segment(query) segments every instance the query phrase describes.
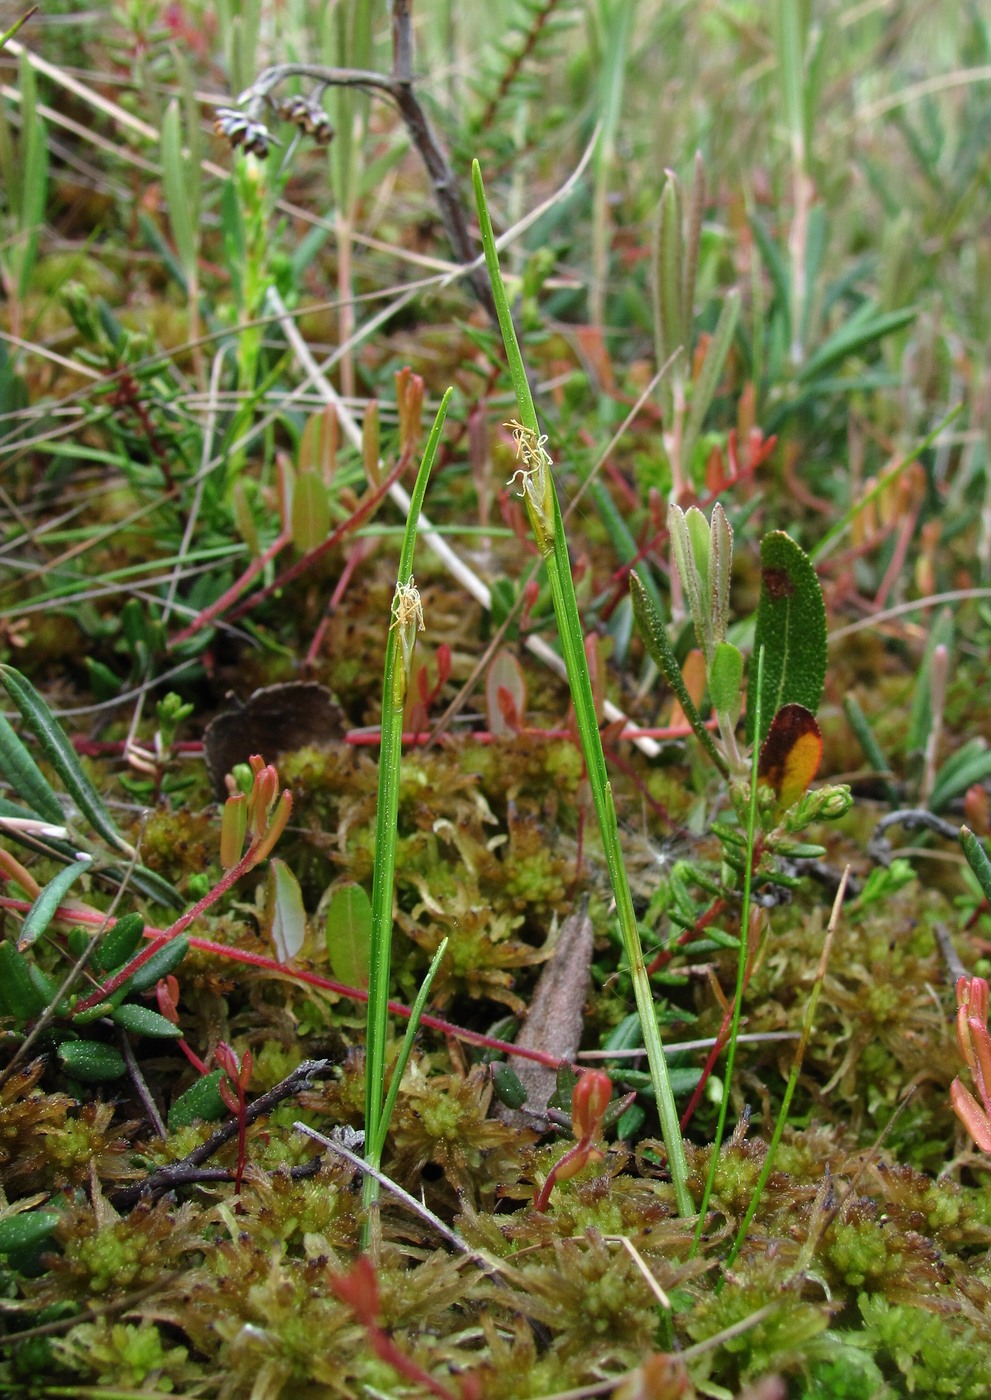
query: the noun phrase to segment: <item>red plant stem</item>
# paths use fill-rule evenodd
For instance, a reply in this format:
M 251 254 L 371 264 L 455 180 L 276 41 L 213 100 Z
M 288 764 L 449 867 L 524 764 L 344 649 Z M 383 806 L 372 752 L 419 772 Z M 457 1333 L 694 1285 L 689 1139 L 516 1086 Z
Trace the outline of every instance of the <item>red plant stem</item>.
M 683 1113 L 680 1123 L 681 1131 L 685 1131 L 700 1101 L 706 1085 L 723 1050 L 728 1041 L 732 1026 L 733 1014 L 732 1004 L 724 1013 L 721 1025 L 708 1055 L 699 1080 Z M 753 967 L 753 950 L 749 951 L 745 966 L 743 979 L 740 991 L 741 1000 L 748 986 Z
M 305 554 L 275 579 L 272 583 L 250 597 L 233 609 L 228 618 L 232 623 L 253 609 L 264 600 L 284 587 L 311 567 L 375 511 L 390 489 L 406 469 L 412 453 L 408 448 L 379 487 L 364 498 L 348 518 L 343 522 L 319 545 Z
M 167 646 L 171 650 L 182 644 L 211 623 L 230 606 L 253 580 L 292 540 L 292 531 L 285 530 L 254 560 L 248 566 L 235 582 L 213 603 L 201 611 L 188 625 L 169 640 Z
M 368 992 L 305 970 L 291 968 L 271 957 L 192 936 L 189 940 L 190 946 L 214 954 L 224 960 L 257 967 L 296 982 L 315 987 L 361 1003 L 367 1002 Z M 476 1032 L 429 1014 L 422 1014 L 421 1024 L 460 1041 L 532 1061 L 556 1070 L 571 1062 L 536 1050 L 530 1050 L 480 1032 Z M 102 925 L 105 916 L 96 910 L 86 911 L 59 906 L 53 918 L 79 924 Z M 168 932 L 147 926 L 144 931 L 145 938 L 156 941 L 142 956 L 149 955 L 168 941 Z M 0 896 L 0 908 L 18 912 L 27 912 L 31 902 Z M 390 1013 L 409 1020 L 411 1009 L 400 1002 L 389 1000 Z M 96 996 L 97 1001 L 104 999 L 105 994 L 102 988 Z
M 681 946 L 700 934 L 720 916 L 726 907 L 726 900 L 721 896 L 716 898 L 707 911 L 697 919 L 691 927 L 682 931 L 677 940 L 677 945 Z M 647 974 L 651 975 L 669 963 L 674 955 L 672 950 L 666 948 L 659 951 L 647 966 Z
M 307 649 L 304 662 L 304 669 L 315 665 L 327 630 L 333 615 L 339 606 L 353 575 L 355 570 L 368 555 L 363 547 L 373 542 L 368 540 L 360 540 L 349 550 L 341 575 L 327 604 L 322 618 Z
M 210 1073 L 209 1067 L 199 1058 L 188 1044 L 184 1038 L 177 1041 L 178 1048 L 184 1053 L 186 1057 L 199 1074 L 204 1075 Z
M 257 863 L 257 850 L 261 842 L 255 841 L 237 864 L 222 875 L 210 891 L 165 931 L 156 931 L 150 946 L 137 955 L 106 983 L 77 1005 L 76 1011 L 84 1011 L 106 999 L 164 946 L 184 931 Z
M 584 1167 L 595 1150 L 592 1137 L 588 1136 L 580 1139 L 554 1164 L 538 1194 L 534 1198 L 533 1205 L 535 1210 L 542 1213 L 546 1211 L 552 1190 L 561 1175 L 566 1180 Z

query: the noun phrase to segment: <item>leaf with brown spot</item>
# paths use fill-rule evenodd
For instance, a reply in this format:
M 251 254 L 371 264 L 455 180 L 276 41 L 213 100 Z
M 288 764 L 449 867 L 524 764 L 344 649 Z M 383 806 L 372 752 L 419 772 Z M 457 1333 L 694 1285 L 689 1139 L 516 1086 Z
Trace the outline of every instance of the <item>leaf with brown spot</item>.
M 802 705 L 790 704 L 783 707 L 775 716 L 759 754 L 758 778 L 774 789 L 781 809 L 790 808 L 805 792 L 815 776 L 821 761 L 823 746 L 820 730 L 812 713 Z
M 750 701 L 747 714 L 747 742 L 762 742 L 778 712 L 790 704 L 799 704 L 814 714 L 821 700 L 827 663 L 827 626 L 822 591 L 813 564 L 798 544 L 781 530 L 766 535 L 761 542 L 761 595 L 758 607 L 750 681 Z M 760 696 L 761 733 L 755 734 L 756 663 L 762 646 L 764 650 L 763 678 Z

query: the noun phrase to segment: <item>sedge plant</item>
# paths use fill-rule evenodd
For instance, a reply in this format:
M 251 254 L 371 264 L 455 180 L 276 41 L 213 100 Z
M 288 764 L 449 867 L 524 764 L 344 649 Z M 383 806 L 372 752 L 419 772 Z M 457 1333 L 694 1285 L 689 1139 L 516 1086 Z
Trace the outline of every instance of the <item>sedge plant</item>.
M 676 1200 L 681 1216 L 695 1213 L 687 1182 L 687 1167 L 675 1101 L 661 1043 L 629 882 L 622 852 L 611 785 L 608 779 L 561 511 L 544 439 L 540 434 L 536 412 L 502 277 L 478 161 L 473 163 L 473 180 L 486 262 L 520 418 L 513 425 L 522 465 L 517 475 L 530 524 L 547 571 L 578 731 L 606 859 L 624 951 L 629 967 Z
M 386 1042 L 388 1035 L 388 1006 L 403 719 L 417 633 L 424 626 L 421 599 L 414 580 L 413 561 L 419 517 L 453 390 L 448 388 L 442 400 L 424 451 L 408 509 L 385 655 L 375 850 L 373 871 L 371 947 L 367 1010 L 365 1144 L 366 1162 L 375 1170 L 379 1169 L 388 1124 L 402 1072 L 409 1055 L 420 1012 L 443 953 L 443 944 L 433 961 L 411 1018 L 388 1100 L 384 1096 Z M 378 1198 L 378 1182 L 372 1174 L 365 1176 L 364 1199 L 366 1207 Z

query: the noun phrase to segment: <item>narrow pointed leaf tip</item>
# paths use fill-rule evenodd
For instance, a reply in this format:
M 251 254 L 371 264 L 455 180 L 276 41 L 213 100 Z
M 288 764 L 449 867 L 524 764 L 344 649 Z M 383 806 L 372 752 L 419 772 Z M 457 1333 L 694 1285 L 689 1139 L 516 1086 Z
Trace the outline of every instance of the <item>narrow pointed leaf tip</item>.
M 785 705 L 799 704 L 814 714 L 822 698 L 827 662 L 827 625 L 821 587 L 813 565 L 802 549 L 784 532 L 776 531 L 764 537 L 761 544 L 761 594 L 758 608 L 753 653 L 755 657 L 763 646 L 765 656 L 760 700 L 761 734 L 755 735 L 755 710 L 752 702 L 747 708 L 747 742 L 763 741 L 774 717 Z

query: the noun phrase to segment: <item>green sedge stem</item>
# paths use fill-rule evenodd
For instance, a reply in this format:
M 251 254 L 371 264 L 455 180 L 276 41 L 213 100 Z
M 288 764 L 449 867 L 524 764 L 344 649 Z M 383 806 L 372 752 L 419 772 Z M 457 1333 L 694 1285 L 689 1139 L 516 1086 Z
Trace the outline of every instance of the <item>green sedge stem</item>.
M 541 553 L 545 560 L 575 715 L 617 910 L 617 918 L 629 967 L 678 1210 L 683 1217 L 694 1214 L 694 1206 L 687 1184 L 687 1167 L 675 1101 L 657 1026 L 652 995 L 619 839 L 617 820 L 603 752 L 560 506 L 550 467 L 540 442 L 536 412 L 502 278 L 479 165 L 474 161 L 472 173 L 486 263 L 520 417 L 524 463 L 530 469 L 523 473 L 525 503 Z
M 742 1010 L 743 993 L 749 944 L 753 859 L 756 842 L 759 745 L 754 744 L 751 759 L 750 796 L 747 816 L 746 853 L 743 888 L 739 950 L 733 1012 L 724 1073 L 724 1085 L 710 1161 L 689 1256 L 693 1257 L 698 1248 L 714 1184 L 728 1112 L 731 1085 Z M 756 675 L 756 689 L 754 693 L 755 717 L 755 732 L 760 733 L 760 698 L 762 693 L 764 650 L 762 646 L 757 656 Z
M 849 873 L 848 866 L 843 874 L 833 907 L 809 1000 L 807 1005 L 800 1037 L 793 1060 L 781 1107 L 763 1165 L 744 1216 L 724 1265 L 729 1270 L 738 1255 L 760 1202 L 765 1186 L 773 1168 L 777 1150 L 787 1122 L 791 1104 L 812 1030 L 815 1015 L 846 890 Z
M 412 495 L 402 544 L 396 593 L 386 646 L 384 677 L 375 851 L 373 868 L 371 953 L 366 1026 L 366 1099 L 365 1122 L 366 1159 L 373 1168 L 379 1168 L 388 1120 L 383 1102 L 386 1044 L 388 1036 L 388 1011 L 403 712 L 416 629 L 420 621 L 412 570 L 418 520 L 453 390 L 448 388 L 441 402 L 424 452 Z M 377 1199 L 379 1188 L 376 1178 L 366 1174 L 363 1197 L 366 1207 Z

